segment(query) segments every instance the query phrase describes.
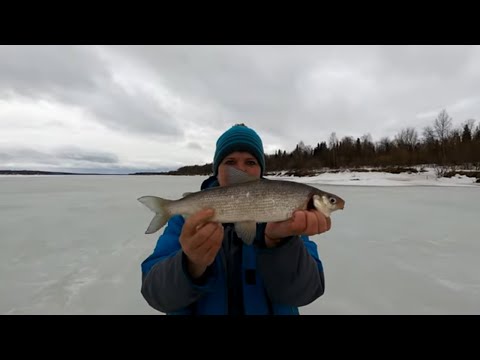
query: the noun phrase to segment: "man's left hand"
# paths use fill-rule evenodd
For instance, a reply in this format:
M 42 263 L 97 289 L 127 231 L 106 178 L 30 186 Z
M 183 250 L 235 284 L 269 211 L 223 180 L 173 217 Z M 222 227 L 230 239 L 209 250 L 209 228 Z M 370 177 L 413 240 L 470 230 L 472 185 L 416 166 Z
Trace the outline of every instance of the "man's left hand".
M 265 229 L 265 242 L 267 247 L 269 248 L 277 246 L 283 238 L 296 235 L 305 235 L 309 236 L 323 233 L 331 229 L 331 218 L 327 217 L 317 210 L 298 210 L 294 213 L 292 218 L 285 221 L 268 223 Z

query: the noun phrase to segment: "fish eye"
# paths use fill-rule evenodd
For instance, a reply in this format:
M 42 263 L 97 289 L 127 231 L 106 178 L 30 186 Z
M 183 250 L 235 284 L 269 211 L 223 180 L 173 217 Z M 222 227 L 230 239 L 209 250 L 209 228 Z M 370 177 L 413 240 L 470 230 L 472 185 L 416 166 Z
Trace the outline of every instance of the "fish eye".
M 336 198 L 332 197 L 329 199 L 329 200 L 332 205 L 336 204 Z

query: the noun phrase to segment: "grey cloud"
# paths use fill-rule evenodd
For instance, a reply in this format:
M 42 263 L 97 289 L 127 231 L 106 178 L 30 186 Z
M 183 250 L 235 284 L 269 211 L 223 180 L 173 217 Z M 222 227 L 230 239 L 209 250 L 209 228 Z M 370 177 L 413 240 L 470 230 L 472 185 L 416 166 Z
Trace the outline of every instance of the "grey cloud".
M 434 77 L 443 78 L 448 78 L 463 75 L 467 66 L 472 59 L 471 56 L 475 50 L 472 46 L 452 46 L 422 45 L 400 46 L 393 45 L 376 47 L 381 61 L 380 66 L 376 71 L 383 71 L 401 76 L 404 75 L 411 79 L 415 77 L 419 77 L 425 79 Z
M 156 72 L 164 85 L 183 101 L 212 107 L 212 118 L 206 126 L 218 130 L 218 134 L 234 123 L 244 122 L 287 149 L 292 149 L 300 139 L 309 145 L 327 139 L 334 130 L 338 137 L 371 133 L 376 141 L 382 136 L 393 136 L 395 132 L 406 126 L 422 127 L 435 118 L 417 118 L 420 113 L 434 113 L 445 107 L 456 123 L 480 116 L 480 101 L 464 102 L 480 93 L 480 47 L 466 46 L 113 46 L 106 49 Z M 150 94 L 131 95 L 112 81 L 110 70 L 93 49 L 84 47 L 27 47 L 27 50 L 16 47 L 0 47 L 0 88 L 26 94 L 33 91 L 37 94 L 47 93 L 70 104 L 79 104 L 90 111 L 109 127 L 122 131 L 146 134 L 177 136 L 181 134 L 175 116 L 167 108 L 162 108 Z
M 117 130 L 138 132 L 144 134 L 150 134 L 167 136 L 180 136 L 182 133 L 176 122 L 174 117 L 167 111 L 158 105 L 151 95 L 147 94 L 138 95 L 133 97 L 122 89 L 116 86 L 110 84 L 105 86 L 101 93 L 82 95 L 83 102 L 88 104 L 88 107 L 92 114 L 109 127 Z
M 380 135 L 392 135 L 396 128 L 383 126 L 391 121 L 399 128 L 406 124 L 415 125 L 418 113 L 450 106 L 465 97 L 480 93 L 480 71 L 470 72 L 480 62 L 478 49 L 468 46 L 155 46 L 121 46 L 114 49 L 125 55 L 138 58 L 155 68 L 169 86 L 183 96 L 214 104 L 225 112 L 215 120 L 217 125 L 223 126 L 237 122 L 243 122 L 263 132 L 292 143 L 302 138 L 305 142 L 325 139 L 325 134 L 335 131 L 340 135 L 360 135 L 369 132 Z M 480 103 L 465 111 L 456 113 L 460 122 L 480 111 Z M 315 80 L 320 89 L 308 87 L 313 75 L 320 70 L 319 75 Z M 306 97 L 316 95 L 316 99 L 306 107 Z
M 55 156 L 59 159 L 63 159 L 84 162 L 96 163 L 101 164 L 115 164 L 119 162 L 118 156 L 112 153 L 88 151 L 80 149 L 76 149 L 68 148 L 69 149 L 57 150 Z
M 49 166 L 58 165 L 66 167 L 81 167 L 87 165 L 93 167 L 97 166 L 101 167 L 105 165 L 115 165 L 119 163 L 119 159 L 115 154 L 102 151 L 97 151 L 71 147 L 57 149 L 51 152 L 43 152 L 28 148 L 0 148 L 0 168 L 4 168 L 6 164 L 11 163 L 20 164 L 38 164 L 44 166 Z
M 50 154 L 27 148 L 0 148 L 0 167 L 2 167 L 2 163 L 11 163 L 9 162 L 21 163 L 25 162 L 32 163 L 37 163 L 51 165 L 55 164 L 58 162 L 55 157 Z
M 0 46 L 0 90 L 11 90 L 19 94 L 31 97 L 35 97 L 41 94 L 50 94 L 55 97 L 60 96 L 65 90 L 85 92 L 98 91 L 98 84 L 109 79 L 109 73 L 98 57 L 94 57 L 88 48 L 69 46 L 47 46 L 43 45 L 31 46 L 5 46 Z
M 116 130 L 149 134 L 179 136 L 183 133 L 176 123 L 172 115 L 165 109 L 149 94 L 144 93 L 136 94 L 130 94 L 113 81 L 111 70 L 108 66 L 99 56 L 94 47 L 82 46 L 0 46 L 0 97 L 8 99 L 17 94 L 34 99 L 44 99 L 62 102 L 66 104 L 84 108 L 91 112 L 97 120 L 107 126 Z
M 304 61 L 296 62 L 291 50 L 283 48 L 250 46 L 162 46 L 156 47 L 142 46 L 128 47 L 122 46 L 115 49 L 125 55 L 136 57 L 147 63 L 159 73 L 169 88 L 173 89 L 183 97 L 190 98 L 199 103 L 210 103 L 225 111 L 226 115 L 211 122 L 219 126 L 238 122 L 257 123 L 258 127 L 280 134 L 285 133 L 281 127 L 273 127 L 269 125 L 285 118 L 285 113 L 290 113 L 296 107 L 297 95 L 295 91 L 295 78 L 304 72 L 302 65 L 311 64 L 314 59 L 307 56 Z M 313 50 L 307 48 L 308 53 Z
M 119 162 L 118 158 L 115 154 L 99 151 L 95 151 L 78 148 L 69 147 L 67 148 L 57 149 L 52 152 L 42 152 L 27 148 L 0 148 L 0 170 L 31 170 L 61 172 L 88 173 L 115 174 L 126 174 L 138 172 L 163 172 L 173 170 L 179 167 L 153 166 L 145 166 L 125 165 Z
M 58 171 L 65 172 L 86 173 L 109 174 L 130 174 L 138 172 L 165 172 L 178 169 L 177 168 L 167 167 L 142 167 L 124 166 L 116 164 L 118 165 L 105 166 L 87 167 L 68 167 L 60 166 L 53 168 L 45 168 L 45 171 Z
M 201 144 L 200 146 L 198 143 L 194 142 L 189 142 L 187 145 L 188 148 L 191 149 L 198 150 L 202 150 Z

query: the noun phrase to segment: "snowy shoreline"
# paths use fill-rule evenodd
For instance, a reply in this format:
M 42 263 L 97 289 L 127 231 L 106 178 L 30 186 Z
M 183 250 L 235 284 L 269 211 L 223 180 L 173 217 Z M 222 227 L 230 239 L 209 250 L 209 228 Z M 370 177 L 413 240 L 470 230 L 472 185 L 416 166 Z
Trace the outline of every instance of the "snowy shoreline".
M 414 173 L 410 172 L 393 173 L 385 172 L 362 170 L 358 171 L 349 169 L 337 171 L 325 172 L 312 176 L 300 176 L 286 175 L 287 171 L 278 172 L 276 175 L 266 175 L 267 179 L 287 180 L 292 181 L 311 184 L 359 186 L 445 186 L 478 187 L 477 178 L 458 174 L 451 177 L 437 177 L 436 173 L 434 168 L 424 168 L 423 172 Z M 0 178 L 31 178 L 74 177 L 118 177 L 118 175 L 108 174 L 88 175 L 5 175 L 0 174 Z M 180 176 L 208 178 L 204 175 L 150 175 L 154 176 L 176 177 Z M 126 177 L 146 177 L 143 175 L 132 175 L 122 174 Z
M 371 172 L 348 170 L 337 172 L 327 172 L 313 176 L 307 176 L 301 177 L 281 175 L 265 176 L 269 179 L 284 179 L 303 183 L 333 185 L 364 186 L 462 186 L 479 187 L 480 183 L 476 183 L 477 179 L 473 177 L 468 177 L 465 175 L 456 175 L 450 178 L 446 177 L 437 178 L 434 168 L 427 168 L 424 172 L 414 173 L 409 173 L 405 172 L 397 174 L 382 172 Z

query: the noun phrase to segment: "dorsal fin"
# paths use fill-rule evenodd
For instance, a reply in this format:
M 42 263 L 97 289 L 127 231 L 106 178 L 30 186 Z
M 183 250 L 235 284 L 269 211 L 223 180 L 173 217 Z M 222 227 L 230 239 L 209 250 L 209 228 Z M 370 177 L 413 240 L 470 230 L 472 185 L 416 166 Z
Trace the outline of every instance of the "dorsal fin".
M 228 184 L 232 185 L 237 184 L 255 181 L 261 180 L 260 179 L 254 176 L 252 176 L 240 170 L 239 170 L 232 166 L 228 166 L 226 170 L 227 172 L 227 180 Z

